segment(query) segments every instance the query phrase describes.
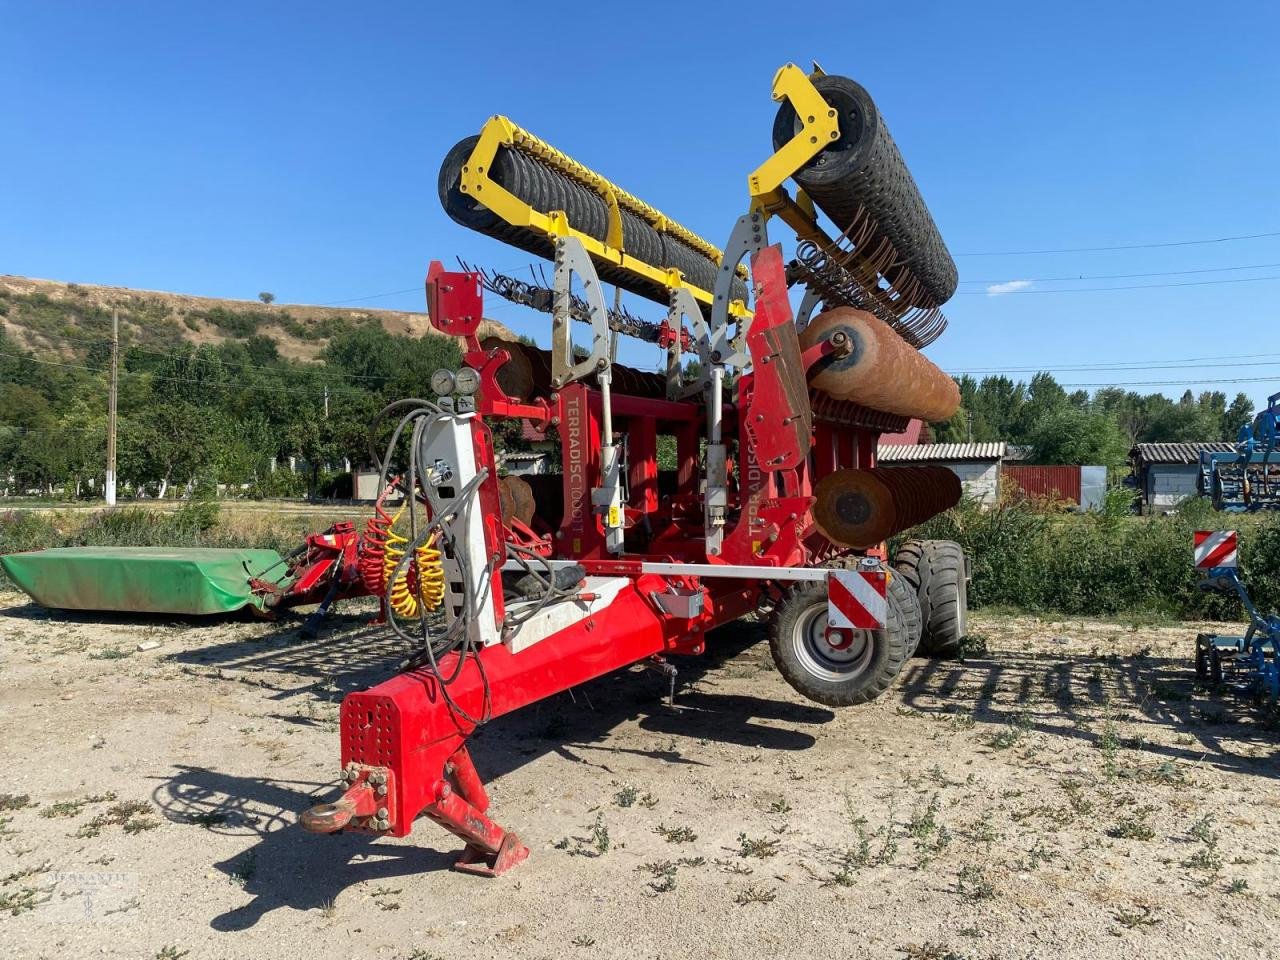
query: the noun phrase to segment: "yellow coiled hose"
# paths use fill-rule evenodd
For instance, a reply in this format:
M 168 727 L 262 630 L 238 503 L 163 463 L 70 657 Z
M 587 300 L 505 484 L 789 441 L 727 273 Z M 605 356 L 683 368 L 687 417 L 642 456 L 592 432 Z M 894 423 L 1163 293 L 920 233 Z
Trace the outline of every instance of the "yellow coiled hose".
M 387 593 L 389 606 L 400 616 L 411 617 L 418 615 L 420 606 L 427 611 L 435 610 L 442 604 L 445 591 L 445 580 L 440 551 L 434 547 L 439 535 L 439 530 L 414 551 L 414 562 L 407 566 L 401 576 L 392 583 L 391 578 L 404 555 L 408 539 L 396 532 L 396 526 L 404 507 L 395 514 L 387 531 L 383 568 L 384 583 L 391 583 Z M 411 581 L 416 579 L 417 591 L 413 589 Z

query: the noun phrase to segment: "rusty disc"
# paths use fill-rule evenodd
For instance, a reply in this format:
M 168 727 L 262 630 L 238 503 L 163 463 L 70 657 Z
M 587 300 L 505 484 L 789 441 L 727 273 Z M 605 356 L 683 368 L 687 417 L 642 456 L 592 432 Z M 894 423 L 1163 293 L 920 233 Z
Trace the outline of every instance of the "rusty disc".
M 500 508 L 505 519 L 516 518 L 526 525 L 530 524 L 536 509 L 536 504 L 530 485 L 523 478 L 516 476 L 499 477 Z
M 511 358 L 497 370 L 496 379 L 499 386 L 509 397 L 519 400 L 529 400 L 533 394 L 534 379 L 530 360 L 522 344 L 490 336 L 481 341 L 482 350 L 489 351 L 500 347 L 508 352 Z
M 507 483 L 507 477 L 500 477 L 498 480 L 499 504 L 501 514 L 504 519 L 515 516 L 516 509 L 514 497 Z
M 831 541 L 851 547 L 867 547 L 879 543 L 892 533 L 895 513 L 892 495 L 889 489 L 869 471 L 848 469 L 835 472 L 822 478 L 814 489 L 816 501 L 813 507 L 814 520 L 820 531 Z
M 961 489 L 958 477 L 945 466 L 921 466 L 877 468 L 872 472 L 890 492 L 895 508 L 895 533 L 917 525 L 955 505 L 959 500 Z
M 530 524 L 536 511 L 536 502 L 531 487 L 527 481 L 520 477 L 507 477 L 511 482 L 512 494 L 515 502 L 516 516 L 526 525 Z
M 862 347 L 862 337 L 855 325 L 848 323 L 841 312 L 832 310 L 818 314 L 800 334 L 800 345 L 802 352 L 819 343 L 829 341 L 837 332 L 842 333 L 850 339 L 849 353 L 843 357 L 828 356 L 817 362 L 808 372 L 808 381 L 811 387 L 820 390 L 837 399 L 844 399 L 848 388 L 848 373 L 861 361 Z

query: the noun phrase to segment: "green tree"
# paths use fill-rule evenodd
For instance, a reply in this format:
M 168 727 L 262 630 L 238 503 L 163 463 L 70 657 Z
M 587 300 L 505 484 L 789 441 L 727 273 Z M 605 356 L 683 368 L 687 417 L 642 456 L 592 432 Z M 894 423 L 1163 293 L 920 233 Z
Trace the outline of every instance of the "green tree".
M 1254 414 L 1253 404 L 1245 393 L 1238 393 L 1230 405 L 1222 415 L 1219 439 L 1230 441 L 1235 441 L 1241 427 L 1252 421 Z
M 1046 464 L 1071 464 L 1117 466 L 1125 462 L 1129 446 L 1126 438 L 1111 416 L 1064 407 L 1040 422 L 1030 436 L 1036 462 Z

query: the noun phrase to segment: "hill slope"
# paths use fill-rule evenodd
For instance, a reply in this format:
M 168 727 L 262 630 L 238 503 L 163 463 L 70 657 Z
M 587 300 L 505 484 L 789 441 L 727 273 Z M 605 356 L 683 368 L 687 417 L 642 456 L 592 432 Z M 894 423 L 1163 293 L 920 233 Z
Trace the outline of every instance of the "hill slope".
M 122 343 L 166 349 L 186 342 L 198 345 L 263 336 L 275 342 L 281 357 L 313 361 L 332 335 L 343 330 L 375 322 L 389 333 L 414 337 L 441 336 L 430 324 L 426 313 L 360 308 L 281 304 L 266 305 L 256 302 L 0 275 L 0 329 L 17 343 L 45 355 L 75 356 L 87 342 L 109 338 L 112 308 L 119 309 Z M 515 338 L 503 325 L 486 319 L 480 333 Z

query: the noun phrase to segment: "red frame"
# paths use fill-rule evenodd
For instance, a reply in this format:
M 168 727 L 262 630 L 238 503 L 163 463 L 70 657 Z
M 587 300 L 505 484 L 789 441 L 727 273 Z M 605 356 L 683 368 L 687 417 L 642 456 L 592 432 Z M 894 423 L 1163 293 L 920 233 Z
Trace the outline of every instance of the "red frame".
M 702 403 L 611 394 L 615 435 L 628 437 L 626 529 L 622 556 L 608 554 L 602 523 L 591 505 L 591 488 L 600 481 L 602 394 L 581 382 L 570 383 L 546 399 L 525 402 L 504 394 L 495 375 L 511 355 L 501 347 L 484 350 L 477 335 L 482 308 L 477 273 L 448 271 L 433 261 L 426 281 L 431 322 L 438 330 L 465 338 L 464 360 L 481 374 L 475 406 L 480 417 L 521 418 L 540 430 L 554 429 L 560 438 L 565 509 L 549 548 L 553 557 L 579 561 L 590 575 L 628 577 L 630 582 L 607 607 L 513 655 L 504 644 L 491 645 L 466 661 L 445 695 L 435 674 L 425 669 L 405 672 L 369 690 L 348 695 L 342 706 L 342 761 L 350 784 L 340 803 L 319 808 L 303 824 L 325 832 L 342 826 L 403 837 L 420 813 L 467 840 L 461 867 L 496 874 L 524 857 L 528 850 L 484 815 L 487 799 L 464 748 L 474 718 L 486 708 L 495 717 L 646 658 L 704 652 L 706 631 L 752 611 L 769 588 L 765 580 L 644 575 L 644 560 L 782 567 L 817 564 L 837 550 L 815 529 L 810 511 L 813 478 L 839 468 L 873 466 L 879 433 L 904 429 L 905 420 L 829 399 L 811 399 L 812 431 L 791 427 L 806 411 L 795 409 L 776 349 L 792 322 L 780 247 L 769 247 L 753 256 L 752 273 L 757 285 L 756 313 L 747 340 L 753 368 L 738 380 L 739 406 L 724 404 L 722 436 L 737 438 L 736 469 L 731 470 L 727 512 L 736 517 L 717 556 L 708 556 L 704 540 L 699 462 L 701 438 L 707 434 Z M 474 427 L 476 464 L 491 471 L 481 490 L 487 548 L 495 563 L 502 562 L 505 539 L 527 542 L 529 532 L 501 522 L 491 432 L 478 417 Z M 671 589 L 703 591 L 702 611 L 691 620 L 673 618 L 656 598 Z M 662 497 L 657 444 L 660 435 L 676 436 L 678 470 L 673 491 Z M 439 667 L 447 676 L 456 661 L 446 659 Z

